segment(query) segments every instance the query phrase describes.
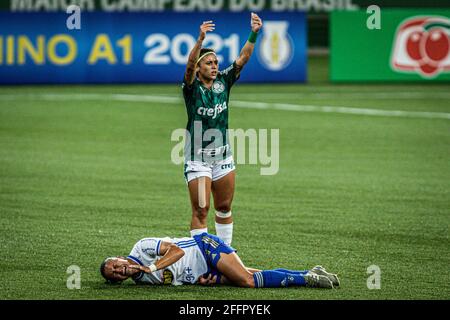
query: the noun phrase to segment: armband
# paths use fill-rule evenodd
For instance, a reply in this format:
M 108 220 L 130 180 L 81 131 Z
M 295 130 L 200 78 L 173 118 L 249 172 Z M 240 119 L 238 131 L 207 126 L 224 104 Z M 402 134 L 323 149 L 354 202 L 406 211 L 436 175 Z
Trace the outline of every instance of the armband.
M 156 271 L 157 269 L 157 268 L 155 264 L 151 264 L 149 267 L 149 268 L 152 273 Z
M 257 42 L 256 41 L 258 33 L 257 33 L 253 31 L 252 31 L 249 36 L 248 38 L 248 42 L 253 43 L 253 44 Z

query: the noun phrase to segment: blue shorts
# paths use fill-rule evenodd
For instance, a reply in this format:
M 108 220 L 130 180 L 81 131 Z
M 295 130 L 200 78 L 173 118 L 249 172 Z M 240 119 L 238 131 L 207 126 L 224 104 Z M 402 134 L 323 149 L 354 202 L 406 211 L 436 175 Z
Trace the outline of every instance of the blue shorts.
M 193 237 L 203 254 L 208 266 L 208 272 L 211 272 L 211 269 L 217 269 L 217 264 L 220 258 L 220 253 L 230 254 L 237 251 L 229 245 L 225 244 L 223 240 L 216 236 L 208 233 L 202 233 Z

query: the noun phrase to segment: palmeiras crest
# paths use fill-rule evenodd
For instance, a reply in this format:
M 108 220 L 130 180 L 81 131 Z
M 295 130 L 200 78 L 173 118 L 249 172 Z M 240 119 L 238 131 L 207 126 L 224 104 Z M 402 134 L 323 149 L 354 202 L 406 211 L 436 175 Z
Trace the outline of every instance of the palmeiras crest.
M 223 83 L 219 81 L 215 81 L 213 84 L 212 89 L 213 92 L 218 94 L 223 92 L 225 88 Z

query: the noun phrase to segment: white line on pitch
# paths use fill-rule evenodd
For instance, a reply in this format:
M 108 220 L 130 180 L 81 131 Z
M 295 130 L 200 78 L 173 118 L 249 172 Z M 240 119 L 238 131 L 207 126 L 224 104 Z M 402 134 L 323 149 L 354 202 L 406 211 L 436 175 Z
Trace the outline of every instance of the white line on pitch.
M 335 113 L 374 116 L 397 117 L 429 118 L 450 119 L 450 113 L 392 110 L 371 109 L 335 106 L 320 106 L 282 103 L 272 103 L 248 101 L 236 100 L 232 100 L 231 105 L 232 107 L 256 109 L 268 109 L 303 112 Z M 183 100 L 178 97 L 146 95 L 120 94 L 100 94 L 92 93 L 81 94 L 74 93 L 70 94 L 10 94 L 0 95 L 0 100 L 5 100 L 12 101 L 25 98 L 34 99 L 65 101 L 63 100 L 84 100 L 107 101 L 145 102 L 152 102 L 174 104 L 183 104 Z
M 236 93 L 233 95 L 242 98 L 252 98 L 256 97 L 261 98 L 261 97 L 277 99 L 291 98 L 321 100 L 325 100 L 339 98 L 346 98 L 360 100 L 366 100 L 370 99 L 381 100 L 405 100 L 424 99 L 445 100 L 450 99 L 450 93 L 444 92 L 434 92 L 431 91 L 427 92 L 384 92 L 380 93 L 366 92 L 328 92 L 322 93 L 318 92 L 280 93 Z

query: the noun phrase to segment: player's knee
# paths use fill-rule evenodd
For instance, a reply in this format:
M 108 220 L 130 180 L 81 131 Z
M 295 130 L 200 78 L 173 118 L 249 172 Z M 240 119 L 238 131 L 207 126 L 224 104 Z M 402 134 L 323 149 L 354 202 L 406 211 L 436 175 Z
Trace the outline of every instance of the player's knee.
M 254 280 L 253 275 L 249 274 L 248 276 L 243 279 L 240 285 L 242 287 L 249 288 L 253 288 L 255 287 L 255 283 Z
M 223 201 L 223 202 L 216 204 L 215 205 L 215 210 L 223 213 L 231 211 L 231 201 Z
M 207 218 L 208 213 L 209 209 L 209 205 L 208 205 L 204 207 L 196 207 L 195 209 L 195 213 L 198 219 L 203 220 Z
M 235 281 L 235 284 L 240 287 L 250 288 L 254 288 L 255 286 L 255 284 L 254 279 L 252 274 L 249 273 L 244 276 L 243 276 L 237 281 Z

